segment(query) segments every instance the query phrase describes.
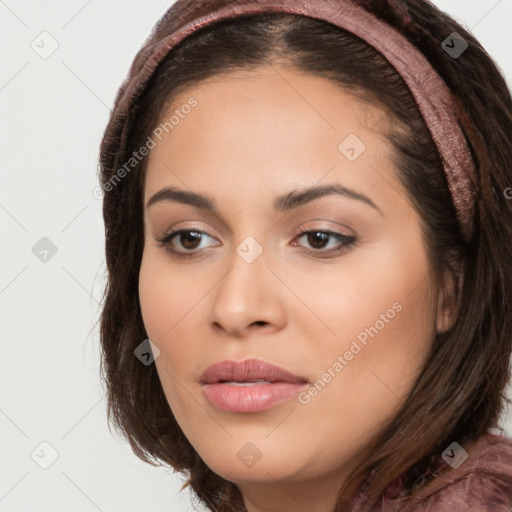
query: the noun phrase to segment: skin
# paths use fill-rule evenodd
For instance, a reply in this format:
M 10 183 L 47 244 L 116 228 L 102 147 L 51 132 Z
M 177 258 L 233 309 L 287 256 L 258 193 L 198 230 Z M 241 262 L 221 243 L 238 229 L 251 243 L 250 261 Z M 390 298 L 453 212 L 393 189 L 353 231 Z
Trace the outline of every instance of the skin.
M 379 130 L 385 111 L 355 99 L 327 80 L 278 65 L 224 75 L 185 90 L 174 102 L 169 114 L 193 96 L 199 103 L 150 151 L 144 186 L 144 204 L 163 187 L 172 186 L 209 196 L 218 204 L 218 214 L 174 201 L 160 201 L 144 210 L 145 244 L 139 282 L 140 304 L 148 336 L 161 352 L 155 362 L 169 406 L 190 442 L 211 470 L 239 486 L 248 511 L 332 511 L 342 482 L 364 455 L 375 435 L 397 411 L 425 363 L 434 335 L 451 321 L 443 299 L 443 287 L 434 283 L 417 212 L 399 181 L 390 158 L 393 149 Z M 402 308 L 357 354 L 305 405 L 295 397 L 263 412 L 247 414 L 222 411 L 207 401 L 198 378 L 209 365 L 224 360 L 263 359 L 316 382 L 344 354 L 358 335 L 398 303 Z M 285 213 L 272 210 L 274 198 L 309 186 L 339 183 L 369 197 L 378 209 L 363 201 L 338 195 L 326 195 Z M 155 240 L 177 229 L 204 230 L 201 240 L 193 243 L 177 236 L 169 243 L 176 250 L 197 255 L 180 259 Z M 367 147 L 355 161 L 349 161 L 337 147 L 350 134 L 355 134 Z M 323 240 L 299 233 L 300 228 L 335 232 L 355 237 L 354 245 L 342 247 L 334 237 Z M 250 235 L 264 251 L 250 264 L 235 250 Z M 236 453 L 250 441 L 262 458 L 248 468 Z

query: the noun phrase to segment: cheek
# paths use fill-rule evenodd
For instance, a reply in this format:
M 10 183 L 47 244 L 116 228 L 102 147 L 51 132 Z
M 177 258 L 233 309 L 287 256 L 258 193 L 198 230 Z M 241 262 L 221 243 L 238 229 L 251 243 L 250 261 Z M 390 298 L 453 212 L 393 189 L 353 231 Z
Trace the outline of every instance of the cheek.
M 149 256 L 146 250 L 143 255 L 139 276 L 139 296 L 141 311 L 145 328 L 150 339 L 154 342 L 161 348 L 158 342 L 162 338 L 162 334 L 171 326 L 171 318 L 164 313 L 172 314 L 173 308 L 172 294 L 170 292 L 170 288 L 165 275 L 161 273 L 159 266 Z
M 199 314 L 203 314 L 201 299 L 212 284 L 206 283 L 201 287 L 197 280 L 190 277 L 184 278 L 184 274 L 171 267 L 163 249 L 149 247 L 143 254 L 139 276 L 139 295 L 142 317 L 148 337 L 160 349 L 160 355 L 155 361 L 156 367 L 169 403 L 174 412 L 180 397 L 180 392 L 191 370 L 191 362 L 196 360 L 198 330 L 197 322 L 191 320 Z
M 372 380 L 379 380 L 370 371 L 375 368 L 394 386 L 399 384 L 401 370 L 405 382 L 421 363 L 433 340 L 435 319 L 432 297 L 429 290 L 431 280 L 427 256 L 421 249 L 421 239 L 418 233 L 417 239 L 408 238 L 407 242 L 400 239 L 379 244 L 378 251 L 373 247 L 363 247 L 346 257 L 337 274 L 322 276 L 318 288 L 322 293 L 308 295 L 308 304 L 321 313 L 322 318 L 334 332 L 322 337 L 324 342 L 317 344 L 317 373 L 323 371 L 335 362 L 338 356 L 346 354 L 347 366 L 342 373 L 359 384 L 360 393 L 371 392 Z
M 160 356 L 154 361 L 169 404 L 173 408 L 175 392 L 172 390 L 176 387 L 174 376 L 179 382 L 183 379 L 176 373 L 176 369 L 187 367 L 187 361 L 192 356 L 186 352 L 187 343 L 177 351 L 175 344 L 168 342 L 174 338 L 187 325 L 186 306 L 192 302 L 185 296 L 191 293 L 186 287 L 181 286 L 169 271 L 169 267 L 156 252 L 157 249 L 150 248 L 144 251 L 139 276 L 139 295 L 142 318 L 148 337 L 160 350 Z
M 419 286 L 411 293 L 417 283 L 410 287 L 413 281 L 405 278 L 400 282 L 382 273 L 372 276 L 372 280 L 358 284 L 360 295 L 348 298 L 342 293 L 338 293 L 337 316 L 333 312 L 328 321 L 334 328 L 336 335 L 326 338 L 332 340 L 320 350 L 310 351 L 307 359 L 316 369 L 309 396 L 303 395 L 302 405 L 295 417 L 306 430 L 321 433 L 322 440 L 315 439 L 313 449 L 318 453 L 323 453 L 326 461 L 334 465 L 339 454 L 348 455 L 349 450 L 360 450 L 371 439 L 398 410 L 411 389 L 426 360 L 433 337 L 430 308 L 425 286 Z M 351 282 L 347 278 L 346 285 L 350 286 Z
M 149 247 L 144 251 L 139 274 L 139 296 L 142 315 L 148 336 L 162 349 L 161 344 L 167 339 L 171 337 L 173 332 L 186 323 L 185 316 L 192 306 L 197 301 L 196 296 L 200 296 L 200 291 L 196 283 L 189 286 L 180 278 L 180 274 L 170 268 L 169 262 L 166 258 L 164 249 Z
M 327 310 L 326 322 L 333 326 L 336 336 L 329 336 L 322 352 L 316 355 L 316 373 L 318 393 L 311 400 L 310 405 L 319 410 L 329 408 L 342 424 L 347 424 L 347 410 L 353 418 L 349 421 L 353 427 L 357 425 L 369 427 L 376 425 L 396 407 L 409 391 L 426 360 L 435 334 L 434 327 L 435 318 L 433 303 L 429 292 L 428 265 L 426 259 L 417 256 L 415 260 L 404 253 L 391 251 L 386 255 L 380 252 L 381 265 L 371 264 L 362 257 L 343 278 L 344 289 L 337 290 L 330 286 L 332 298 L 337 307 Z M 310 354 L 311 360 L 315 360 L 315 354 Z M 389 261 L 388 265 L 383 265 L 382 261 Z
M 360 341 L 361 347 L 373 347 L 368 352 L 375 353 L 377 358 L 383 356 L 382 352 L 397 346 L 408 346 L 408 353 L 414 352 L 414 348 L 425 344 L 421 340 L 429 340 L 434 334 L 434 305 L 429 291 L 429 265 L 425 255 L 419 251 L 409 252 L 397 243 L 380 244 L 379 250 L 361 249 L 345 258 L 342 265 L 328 269 L 324 275 L 317 273 L 310 279 L 311 287 L 303 287 L 304 295 L 311 310 L 318 313 L 331 332 L 322 337 L 322 344 L 317 344 L 316 349 L 327 354 L 340 353 L 350 349 L 351 342 L 356 339 Z M 307 323 L 303 322 L 302 329 L 307 330 Z

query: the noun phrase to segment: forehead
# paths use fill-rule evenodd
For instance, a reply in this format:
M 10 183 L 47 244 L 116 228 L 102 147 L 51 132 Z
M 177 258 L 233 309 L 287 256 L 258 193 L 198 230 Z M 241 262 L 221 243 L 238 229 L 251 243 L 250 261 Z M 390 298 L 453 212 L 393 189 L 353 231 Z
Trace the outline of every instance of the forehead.
M 169 184 L 186 185 L 192 188 L 213 189 L 227 193 L 268 193 L 270 189 L 295 187 L 299 184 L 313 184 L 328 174 L 330 179 L 342 179 L 345 185 L 361 185 L 365 180 L 370 187 L 381 181 L 373 168 L 376 164 L 382 171 L 389 172 L 391 149 L 389 143 L 379 129 L 379 123 L 387 114 L 381 107 L 360 101 L 330 80 L 305 74 L 289 68 L 274 66 L 266 66 L 256 70 L 235 72 L 218 76 L 209 81 L 189 88 L 178 95 L 162 117 L 159 132 L 161 139 L 155 138 L 156 146 L 149 154 L 145 182 L 145 200 L 159 188 Z

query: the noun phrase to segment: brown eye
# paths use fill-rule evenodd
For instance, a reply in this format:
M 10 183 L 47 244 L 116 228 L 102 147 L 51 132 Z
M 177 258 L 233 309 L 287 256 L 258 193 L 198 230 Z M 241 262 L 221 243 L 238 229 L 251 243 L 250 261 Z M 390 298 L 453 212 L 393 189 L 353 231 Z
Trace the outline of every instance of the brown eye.
M 182 229 L 170 233 L 164 237 L 156 240 L 160 243 L 160 246 L 165 247 L 172 253 L 178 256 L 195 256 L 199 251 L 202 240 L 206 237 L 212 238 L 206 232 L 195 229 Z
M 179 241 L 185 249 L 196 249 L 199 244 L 202 234 L 196 231 L 182 231 L 176 234 L 180 235 L 177 237 Z
M 306 233 L 308 242 L 313 248 L 318 249 L 324 248 L 325 244 L 329 240 L 330 236 L 327 233 L 319 231 L 311 231 Z
M 298 238 L 304 238 L 312 250 L 307 251 L 314 254 L 323 254 L 338 253 L 349 249 L 353 246 L 356 239 L 352 236 L 347 236 L 340 233 L 324 230 L 302 230 Z M 335 242 L 329 247 L 329 242 L 331 241 Z

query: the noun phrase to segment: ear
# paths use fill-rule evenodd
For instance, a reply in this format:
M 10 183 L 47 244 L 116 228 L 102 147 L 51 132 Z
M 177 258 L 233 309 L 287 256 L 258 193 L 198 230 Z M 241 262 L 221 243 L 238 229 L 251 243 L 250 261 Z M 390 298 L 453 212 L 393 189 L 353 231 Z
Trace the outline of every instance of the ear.
M 451 329 L 454 325 L 458 314 L 458 297 L 460 297 L 460 287 L 462 283 L 462 276 L 456 275 L 451 271 L 446 271 L 443 277 L 441 285 L 438 292 L 437 301 L 436 328 L 436 332 L 440 334 Z

